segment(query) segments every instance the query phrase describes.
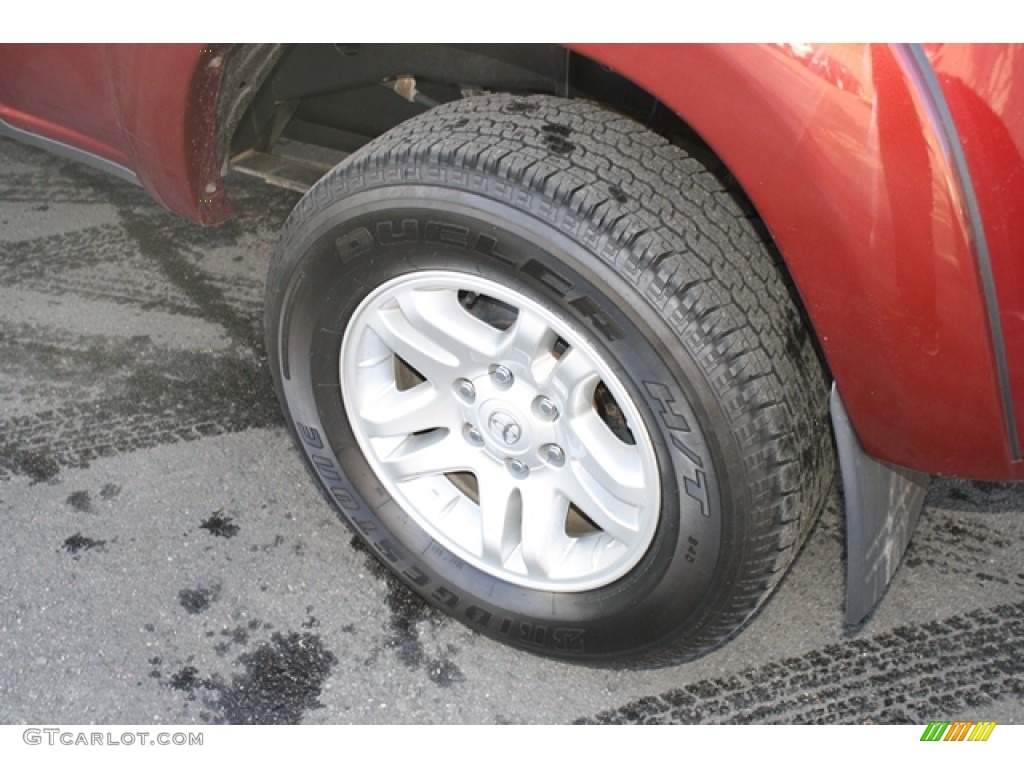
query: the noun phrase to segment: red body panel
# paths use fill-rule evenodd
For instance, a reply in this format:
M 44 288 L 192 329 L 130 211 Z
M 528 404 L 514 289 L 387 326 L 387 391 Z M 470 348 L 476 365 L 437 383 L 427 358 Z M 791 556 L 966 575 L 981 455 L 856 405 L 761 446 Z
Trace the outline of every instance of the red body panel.
M 928 472 L 992 479 L 1024 479 L 1024 463 L 1014 461 L 1006 427 L 1006 411 L 974 237 L 955 165 L 945 145 L 931 104 L 903 49 L 887 46 L 758 46 L 580 45 L 575 49 L 610 67 L 660 99 L 703 136 L 736 176 L 774 236 L 804 301 L 860 440 L 871 455 Z M 220 82 L 219 49 L 199 46 L 0 46 L 0 117 L 11 125 L 71 144 L 133 169 L 149 192 L 175 212 L 206 224 L 231 214 L 218 174 L 214 143 L 216 92 Z M 1015 254 L 1024 234 L 1024 184 L 1024 54 L 1015 47 L 928 46 L 927 51 L 952 112 L 975 186 L 995 276 L 1016 418 L 1024 419 L 1024 269 Z
M 77 147 L 121 165 L 129 165 L 106 71 L 107 51 L 103 46 L 26 44 L 0 47 L 0 118 L 17 128 Z
M 33 45 L 0 45 L 0 118 L 14 127 L 79 148 L 133 170 L 146 190 L 170 210 L 207 225 L 231 216 L 231 207 L 220 179 L 215 146 L 215 105 L 222 67 L 209 64 L 221 54 L 226 46 L 176 45 Z
M 990 255 L 1009 373 L 1013 406 L 1018 434 L 1024 436 L 1024 45 L 927 45 L 930 59 L 955 121 L 969 166 L 984 225 L 985 235 Z

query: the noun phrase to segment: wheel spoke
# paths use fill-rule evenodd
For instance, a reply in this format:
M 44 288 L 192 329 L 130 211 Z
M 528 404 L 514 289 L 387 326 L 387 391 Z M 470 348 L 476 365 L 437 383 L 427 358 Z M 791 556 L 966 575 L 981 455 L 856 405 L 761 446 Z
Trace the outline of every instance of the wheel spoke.
M 384 465 L 395 480 L 401 482 L 424 476 L 464 471 L 473 471 L 479 454 L 470 450 L 460 432 L 454 431 L 436 430 L 425 434 L 411 435 L 401 442 L 385 456 L 380 456 Z
M 361 404 L 358 415 L 371 437 L 387 437 L 405 435 L 442 427 L 455 431 L 458 425 L 458 418 L 451 397 L 441 395 L 440 391 L 431 382 L 425 382 L 409 390 L 399 391 L 393 385 L 382 395 L 371 402 Z
M 439 342 L 431 338 L 409 320 L 396 304 L 379 310 L 367 319 L 367 324 L 383 343 L 388 348 L 428 379 L 436 381 L 443 380 L 449 372 L 458 370 L 460 363 L 458 356 Z
M 459 305 L 457 291 L 449 289 L 421 289 L 404 293 L 380 306 L 367 317 L 367 324 L 386 346 L 429 380 L 440 383 L 448 380 L 457 372 L 466 372 L 490 359 L 498 342 L 499 332 L 474 318 Z
M 493 360 L 500 346 L 501 332 L 473 316 L 458 302 L 458 291 L 451 289 L 422 289 L 402 294 L 398 299 L 398 306 L 407 322 L 435 344 L 442 346 L 464 372 L 473 364 Z
M 586 516 L 592 523 L 613 539 L 629 546 L 636 541 L 641 529 L 640 513 L 637 507 L 611 495 L 590 475 L 585 470 L 579 472 L 563 483 L 562 487 L 566 495 Z
M 548 484 L 526 483 L 521 487 L 522 501 L 522 555 L 528 574 L 552 578 L 569 553 L 575 541 L 566 534 L 565 528 L 568 511 L 568 501 L 549 486 Z
M 604 493 L 633 506 L 641 506 L 649 493 L 642 463 L 637 447 L 623 443 L 601 420 L 593 409 L 572 417 L 572 430 L 583 450 L 572 459 L 573 472 L 579 476 L 584 473 L 589 479 L 587 485 L 600 489 Z
M 496 565 L 502 565 L 507 561 L 521 541 L 522 533 L 522 498 L 514 483 L 503 467 L 494 467 L 478 476 L 481 520 L 481 545 L 484 558 Z
M 569 414 L 580 414 L 592 409 L 594 392 L 601 378 L 599 373 L 587 354 L 576 348 L 570 348 L 557 362 L 551 376 L 551 383 L 567 405 Z
M 545 320 L 537 314 L 524 309 L 519 311 L 515 323 L 503 335 L 501 348 L 498 354 L 504 358 L 517 360 L 531 370 L 535 380 L 543 380 L 549 377 L 557 360 L 551 353 L 555 342 L 558 337 Z

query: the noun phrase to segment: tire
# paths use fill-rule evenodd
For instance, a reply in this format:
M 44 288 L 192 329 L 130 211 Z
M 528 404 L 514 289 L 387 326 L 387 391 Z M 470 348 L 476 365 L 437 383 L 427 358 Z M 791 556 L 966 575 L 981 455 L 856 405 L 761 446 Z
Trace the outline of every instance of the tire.
M 826 416 L 827 388 L 814 344 L 766 243 L 720 180 L 688 154 L 625 118 L 588 104 L 553 98 L 497 95 L 452 102 L 403 124 L 348 158 L 308 192 L 288 219 L 269 271 L 266 323 L 267 344 L 277 392 L 308 464 L 341 515 L 382 561 L 422 598 L 481 632 L 517 647 L 555 657 L 602 662 L 681 660 L 701 654 L 728 639 L 752 616 L 791 564 L 827 494 L 834 468 Z

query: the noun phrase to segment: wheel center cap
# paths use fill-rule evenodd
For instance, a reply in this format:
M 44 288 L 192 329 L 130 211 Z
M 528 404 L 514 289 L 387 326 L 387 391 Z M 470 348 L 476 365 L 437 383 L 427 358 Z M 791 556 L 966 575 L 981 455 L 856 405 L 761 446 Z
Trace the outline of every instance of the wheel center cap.
M 509 447 L 515 446 L 522 437 L 522 428 L 513 415 L 506 411 L 498 409 L 494 411 L 488 419 L 487 426 L 492 438 Z

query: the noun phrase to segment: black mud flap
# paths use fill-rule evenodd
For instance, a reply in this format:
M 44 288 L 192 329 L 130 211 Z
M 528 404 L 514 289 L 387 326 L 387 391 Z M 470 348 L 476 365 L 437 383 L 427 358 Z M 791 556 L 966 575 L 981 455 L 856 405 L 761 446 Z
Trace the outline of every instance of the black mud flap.
M 916 526 L 923 504 L 929 480 L 929 475 L 874 459 L 865 453 L 852 427 L 837 389 L 833 384 L 830 407 L 840 462 L 845 501 L 847 568 L 846 621 L 850 625 L 859 624 L 870 614 L 884 593 L 901 560 Z

